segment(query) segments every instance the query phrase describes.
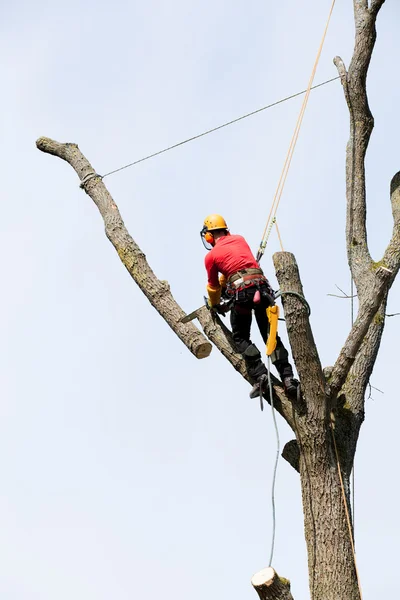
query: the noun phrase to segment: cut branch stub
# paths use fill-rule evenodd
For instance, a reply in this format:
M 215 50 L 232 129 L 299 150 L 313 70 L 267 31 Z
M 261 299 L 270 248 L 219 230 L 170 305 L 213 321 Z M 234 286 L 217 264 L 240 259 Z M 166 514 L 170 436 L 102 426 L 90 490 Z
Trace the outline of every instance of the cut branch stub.
M 268 567 L 258 572 L 252 577 L 251 582 L 258 595 L 261 600 L 293 600 L 293 597 L 290 591 L 290 584 L 289 580 L 279 577 L 272 567 Z
M 209 356 L 213 346 L 192 323 L 183 324 L 178 321 L 186 314 L 172 296 L 168 282 L 158 280 L 148 263 L 144 254 L 132 238 L 127 230 L 117 207 L 101 178 L 97 175 L 92 166 L 81 152 L 76 144 L 61 143 L 42 137 L 37 140 L 36 144 L 39 150 L 56 156 L 68 162 L 75 170 L 81 181 L 81 186 L 94 202 L 98 208 L 104 220 L 106 235 L 117 251 L 120 258 L 130 274 L 154 307 L 192 353 L 199 359 Z
M 284 459 L 298 472 L 300 472 L 300 450 L 299 445 L 296 439 L 293 439 L 286 443 L 281 454 Z

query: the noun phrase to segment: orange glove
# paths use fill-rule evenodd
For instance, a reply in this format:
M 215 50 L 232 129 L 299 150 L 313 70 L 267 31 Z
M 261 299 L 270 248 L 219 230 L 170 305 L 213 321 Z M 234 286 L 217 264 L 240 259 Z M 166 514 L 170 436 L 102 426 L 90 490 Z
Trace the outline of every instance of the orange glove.
M 215 287 L 208 285 L 207 286 L 207 291 L 211 306 L 215 306 L 219 304 L 220 303 L 221 293 L 221 286 Z

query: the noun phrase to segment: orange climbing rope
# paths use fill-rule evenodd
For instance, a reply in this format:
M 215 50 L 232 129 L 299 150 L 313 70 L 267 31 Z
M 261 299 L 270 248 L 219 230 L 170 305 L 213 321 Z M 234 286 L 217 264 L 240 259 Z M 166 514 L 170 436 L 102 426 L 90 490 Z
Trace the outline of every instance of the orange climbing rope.
M 290 144 L 275 194 L 273 200 L 269 215 L 266 223 L 259 248 L 257 254 L 257 261 L 259 262 L 264 253 L 274 221 L 276 225 L 276 215 L 282 195 L 296 145 L 310 94 L 316 71 L 322 51 L 336 0 L 333 0 L 329 13 L 328 18 L 321 41 L 306 92 Z M 281 238 L 279 234 L 279 240 L 283 252 L 283 247 Z

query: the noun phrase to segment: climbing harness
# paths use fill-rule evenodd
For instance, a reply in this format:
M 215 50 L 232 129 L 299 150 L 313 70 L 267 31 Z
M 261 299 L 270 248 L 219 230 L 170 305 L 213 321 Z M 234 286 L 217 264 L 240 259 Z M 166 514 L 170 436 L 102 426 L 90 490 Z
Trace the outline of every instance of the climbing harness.
M 237 296 L 239 292 L 248 287 L 256 285 L 259 289 L 260 284 L 264 284 L 269 287 L 268 281 L 264 275 L 262 270 L 258 268 L 248 268 L 239 271 L 230 276 L 227 281 L 227 294 L 232 296 L 233 295 Z
M 289 147 L 271 207 L 256 257 L 259 263 L 265 251 L 265 250 L 273 225 L 277 225 L 276 220 L 276 216 L 289 170 L 300 131 L 315 75 L 327 33 L 330 21 L 335 4 L 335 0 L 333 0 L 329 13 L 328 18 L 309 81 L 306 94 L 303 101 L 292 138 Z M 278 235 L 282 251 L 284 250 L 279 231 Z

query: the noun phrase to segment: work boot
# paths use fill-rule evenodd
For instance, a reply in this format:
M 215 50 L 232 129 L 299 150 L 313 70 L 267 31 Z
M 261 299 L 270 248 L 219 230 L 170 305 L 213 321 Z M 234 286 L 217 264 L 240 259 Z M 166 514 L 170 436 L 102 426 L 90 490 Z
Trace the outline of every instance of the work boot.
M 268 378 L 266 374 L 262 374 L 258 379 L 257 382 L 253 385 L 252 390 L 251 390 L 249 395 L 251 399 L 258 398 L 260 397 L 260 387 L 262 391 L 262 395 L 267 398 L 269 393 L 268 388 Z
M 299 381 L 294 378 L 291 376 L 287 376 L 282 379 L 284 390 L 287 395 L 293 398 L 297 398 L 297 393 L 299 385 Z

